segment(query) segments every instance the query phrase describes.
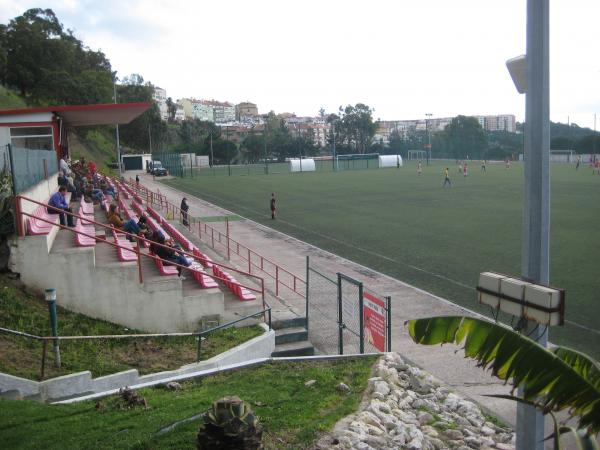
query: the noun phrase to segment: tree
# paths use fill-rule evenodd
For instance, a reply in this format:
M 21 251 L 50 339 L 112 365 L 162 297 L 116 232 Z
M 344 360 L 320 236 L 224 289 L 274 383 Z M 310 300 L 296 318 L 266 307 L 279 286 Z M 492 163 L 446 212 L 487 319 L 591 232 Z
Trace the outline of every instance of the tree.
M 463 159 L 468 156 L 472 158 L 479 158 L 488 147 L 487 136 L 476 118 L 459 115 L 452 119 L 451 123 L 447 125 L 443 133 L 451 157 L 458 159 Z
M 150 150 L 150 135 L 152 140 L 152 150 L 164 150 L 166 146 L 167 126 L 161 119 L 158 107 L 153 101 L 154 86 L 148 82 L 145 83 L 143 77 L 137 74 L 133 74 L 123 79 L 123 84 L 117 85 L 117 95 L 119 103 L 140 102 L 149 102 L 153 105 L 145 112 L 130 123 L 120 127 L 120 135 L 123 143 L 134 148 L 142 150 Z
M 263 156 L 266 136 L 262 135 L 256 135 L 252 133 L 243 140 L 242 146 L 246 153 L 246 160 L 251 163 L 255 163 L 259 161 Z
M 362 103 L 359 103 L 354 106 L 348 105 L 343 109 L 340 105 L 339 112 L 340 119 L 336 126 L 336 133 L 339 127 L 339 133 L 336 137 L 336 145 L 345 146 L 349 148 L 353 148 L 355 153 L 365 153 L 371 146 L 372 140 L 377 129 L 377 124 L 373 122 L 372 114 L 374 110 Z
M 110 63 L 102 52 L 90 50 L 72 34 L 71 30 L 65 30 L 52 10 L 35 8 L 27 11 L 22 15 L 11 20 L 9 24 L 0 28 L 0 77 L 2 84 L 18 90 L 23 98 L 30 104 L 83 104 L 109 102 L 112 96 L 112 76 Z
M 476 359 L 483 369 L 490 368 L 494 376 L 504 380 L 513 380 L 513 390 L 522 388 L 522 397 L 508 396 L 499 396 L 530 404 L 541 410 L 544 414 L 558 412 L 566 409 L 579 420 L 578 426 L 584 433 L 559 425 L 553 415 L 555 427 L 554 434 L 555 449 L 560 448 L 559 435 L 564 432 L 574 432 L 575 438 L 596 449 L 594 436 L 600 431 L 600 365 L 584 354 L 562 347 L 549 350 L 541 346 L 536 342 L 508 328 L 485 320 L 470 317 L 451 316 L 420 319 L 408 321 L 409 334 L 415 343 L 427 345 L 435 345 L 447 343 L 464 344 L 465 357 Z
M 175 121 L 175 117 L 177 110 L 177 104 L 173 101 L 171 97 L 168 97 L 166 101 L 167 109 L 167 113 L 168 121 L 172 123 L 173 122 Z

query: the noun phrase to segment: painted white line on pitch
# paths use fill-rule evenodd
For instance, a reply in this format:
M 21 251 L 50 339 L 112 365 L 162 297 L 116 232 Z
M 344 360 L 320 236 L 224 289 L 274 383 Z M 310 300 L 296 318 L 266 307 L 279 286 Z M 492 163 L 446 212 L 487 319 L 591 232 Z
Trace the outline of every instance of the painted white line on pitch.
M 278 219 L 278 221 L 296 229 L 301 230 L 342 245 L 352 249 L 358 250 L 364 253 L 398 264 L 404 265 L 412 269 L 425 273 L 429 275 L 443 280 L 469 290 L 475 291 L 473 287 L 447 277 L 427 270 L 402 261 L 397 260 L 361 247 L 350 244 L 330 236 L 301 227 L 287 221 Z M 229 202 L 235 206 L 242 208 L 259 215 L 261 214 L 260 212 L 233 202 Z M 204 195 L 223 201 L 223 199 L 209 194 Z M 243 218 L 247 220 L 252 220 L 247 218 Z M 281 233 L 287 236 L 287 234 Z M 370 270 L 372 269 L 365 267 Z
M 416 291 L 434 298 L 442 302 L 468 312 L 473 315 L 487 319 L 487 317 L 468 308 L 457 304 L 451 301 L 391 276 L 373 269 L 351 260 L 323 249 L 312 244 L 274 229 L 234 212 L 201 199 L 191 194 L 185 193 L 191 195 L 199 201 L 220 209 L 230 214 L 236 214 L 242 218 L 272 232 L 275 232 L 313 248 L 319 251 L 350 262 L 369 271 L 413 289 Z M 470 290 L 476 290 L 471 286 L 469 286 L 441 275 L 439 275 L 406 263 L 397 261 L 384 255 L 357 247 L 336 239 L 313 231 L 308 231 L 314 234 L 322 237 L 342 244 L 350 248 L 354 248 L 364 252 L 396 263 L 403 264 L 414 269 L 431 275 Z M 566 323 L 593 333 L 600 335 L 600 330 L 593 329 L 575 322 L 569 320 L 565 320 Z M 263 213 L 241 205 L 233 202 L 227 201 L 233 205 L 259 215 Z M 286 221 L 278 220 L 292 227 L 306 231 L 304 229 Z M 223 201 L 223 199 L 214 195 L 204 193 L 203 195 L 219 200 Z M 171 190 L 180 191 L 177 189 L 167 185 Z

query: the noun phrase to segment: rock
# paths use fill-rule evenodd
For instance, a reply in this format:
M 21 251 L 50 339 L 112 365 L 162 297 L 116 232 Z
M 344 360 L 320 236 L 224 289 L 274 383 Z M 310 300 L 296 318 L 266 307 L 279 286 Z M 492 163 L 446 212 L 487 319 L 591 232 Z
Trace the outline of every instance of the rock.
M 434 421 L 434 416 L 427 412 L 423 412 L 418 415 L 418 420 L 420 425 L 425 425 Z
M 515 448 L 515 446 L 510 444 L 504 443 L 496 443 L 496 444 L 495 448 L 499 450 L 514 450 Z
M 467 446 L 474 449 L 479 449 L 481 445 L 481 440 L 474 436 L 469 436 L 464 438 L 464 441 Z
M 478 429 L 482 427 L 484 423 L 483 420 L 482 420 L 477 417 L 472 415 L 468 415 L 466 418 L 472 425 L 478 428 Z
M 387 446 L 387 442 L 385 438 L 384 437 L 376 436 L 369 436 L 371 435 L 364 437 L 364 442 L 370 446 L 375 448 L 378 449 L 384 448 Z
M 341 382 L 337 385 L 337 389 L 339 392 L 346 393 L 350 391 L 350 390 L 349 386 L 342 382 Z
M 429 437 L 431 438 L 428 438 L 428 442 L 433 446 L 435 450 L 441 450 L 445 448 L 447 448 L 443 442 L 439 439 L 433 437 Z
M 384 396 L 388 395 L 390 393 L 390 389 L 388 385 L 385 381 L 381 380 L 382 381 L 376 381 L 374 384 L 373 389 L 375 393 L 378 393 Z
M 456 450 L 471 450 L 471 448 L 467 446 L 463 445 L 459 445 L 461 446 L 456 447 Z
M 459 440 L 463 438 L 464 436 L 462 432 L 460 430 L 456 429 L 448 429 L 444 431 L 444 434 L 448 439 L 453 440 Z
M 181 390 L 182 388 L 181 384 L 177 382 L 171 381 L 166 384 L 166 388 L 169 390 L 174 391 Z
M 459 415 L 454 415 L 453 419 L 456 424 L 461 427 L 467 427 L 471 425 L 469 421 L 463 417 Z
M 430 437 L 437 438 L 439 435 L 438 431 L 434 428 L 430 426 L 426 425 L 425 425 L 421 427 L 421 431 L 426 435 Z
M 311 386 L 316 383 L 316 380 L 312 379 L 314 380 L 308 380 L 308 381 L 303 384 L 308 387 Z
M 488 436 L 494 435 L 495 434 L 495 430 L 485 425 L 481 427 L 480 431 L 483 435 Z

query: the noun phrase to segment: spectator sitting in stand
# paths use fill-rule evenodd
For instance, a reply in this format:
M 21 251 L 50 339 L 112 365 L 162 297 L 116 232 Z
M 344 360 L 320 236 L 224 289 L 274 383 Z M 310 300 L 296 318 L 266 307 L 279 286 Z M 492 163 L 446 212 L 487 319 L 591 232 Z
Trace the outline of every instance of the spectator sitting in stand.
M 160 231 L 155 231 L 152 238 L 153 242 L 150 247 L 150 251 L 167 263 L 173 263 L 178 264 L 177 268 L 179 277 L 185 279 L 186 278 L 181 276 L 182 270 L 181 266 L 189 267 L 191 264 L 189 260 L 183 255 L 176 252 L 173 248 L 163 247 L 169 245 L 165 240 L 164 236 Z M 171 239 L 168 240 L 172 243 Z M 160 244 L 162 245 L 155 245 Z
M 134 219 L 130 219 L 126 221 L 124 221 L 120 214 L 117 211 L 117 205 L 111 203 L 107 216 L 108 222 L 116 228 L 125 232 L 137 235 L 140 233 L 140 229 L 138 225 Z M 135 241 L 131 236 L 127 236 L 127 239 L 131 241 Z
M 48 205 L 50 206 L 46 211 L 50 214 L 59 214 L 60 225 L 65 225 L 65 214 L 54 209 L 50 207 L 52 207 L 71 213 L 72 211 L 69 207 L 66 201 L 65 197 L 67 194 L 67 188 L 64 186 L 60 186 L 58 192 L 54 193 L 50 198 Z M 75 225 L 73 216 L 69 215 L 66 215 L 66 224 L 70 227 L 74 227 Z

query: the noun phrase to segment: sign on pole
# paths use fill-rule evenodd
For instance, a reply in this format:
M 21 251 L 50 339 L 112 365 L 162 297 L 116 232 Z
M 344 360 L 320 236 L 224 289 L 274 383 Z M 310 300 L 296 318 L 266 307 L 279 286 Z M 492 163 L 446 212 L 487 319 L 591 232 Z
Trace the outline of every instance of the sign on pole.
M 386 339 L 386 328 L 385 324 L 386 320 L 386 310 L 385 301 L 374 296 L 364 291 L 363 315 L 364 319 L 364 338 L 365 342 L 370 344 L 378 350 L 382 352 L 386 351 L 385 345 Z

